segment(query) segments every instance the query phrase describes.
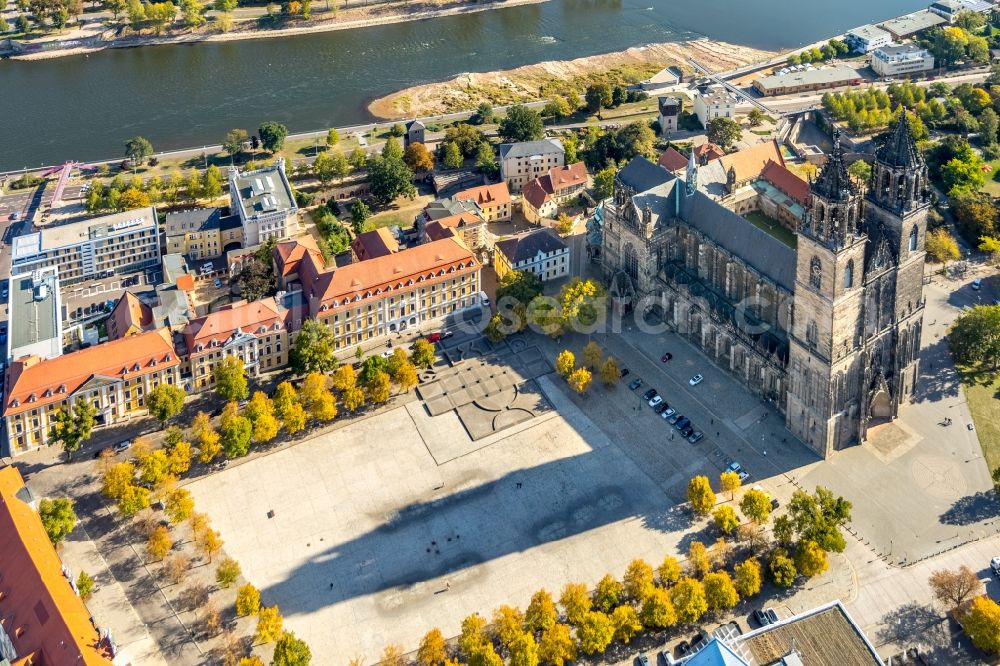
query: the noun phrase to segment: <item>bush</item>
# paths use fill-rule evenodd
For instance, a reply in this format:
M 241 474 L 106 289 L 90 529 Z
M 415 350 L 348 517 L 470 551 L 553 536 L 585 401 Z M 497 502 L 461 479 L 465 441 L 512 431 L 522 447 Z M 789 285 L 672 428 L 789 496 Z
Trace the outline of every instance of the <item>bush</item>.
M 78 593 L 81 599 L 86 600 L 90 597 L 93 591 L 94 581 L 90 575 L 85 571 L 81 571 L 77 579 L 76 584 Z

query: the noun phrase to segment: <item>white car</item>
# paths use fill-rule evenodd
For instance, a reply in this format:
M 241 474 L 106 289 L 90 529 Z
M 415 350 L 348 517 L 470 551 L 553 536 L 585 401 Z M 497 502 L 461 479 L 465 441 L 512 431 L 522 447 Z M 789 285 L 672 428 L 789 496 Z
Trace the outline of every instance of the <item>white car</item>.
M 391 358 L 394 354 L 394 350 L 386 350 L 381 353 L 382 358 Z
M 655 407 L 664 401 L 660 395 L 656 395 L 648 401 L 649 407 Z
M 1000 556 L 991 558 L 990 567 L 994 575 L 1000 576 Z
M 695 386 L 701 383 L 704 379 L 703 375 L 699 374 L 695 374 L 689 381 L 690 386 Z
M 665 420 L 666 420 L 671 416 L 673 416 L 676 412 L 677 411 L 672 408 L 667 408 L 662 414 L 661 412 L 661 417 Z

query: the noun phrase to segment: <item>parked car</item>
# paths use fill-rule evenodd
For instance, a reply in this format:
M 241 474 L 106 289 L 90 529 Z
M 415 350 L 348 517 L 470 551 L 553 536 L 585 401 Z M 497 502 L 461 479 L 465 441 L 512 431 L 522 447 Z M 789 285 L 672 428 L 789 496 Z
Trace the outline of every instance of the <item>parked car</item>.
M 639 378 L 637 378 L 628 384 L 630 390 L 635 390 L 639 388 L 642 384 L 642 380 Z
M 673 408 L 667 408 L 662 414 L 661 412 L 661 417 L 666 420 L 668 419 L 672 416 L 676 414 L 676 410 L 672 409 Z
M 768 608 L 763 611 L 767 616 L 770 624 L 777 623 L 780 619 L 776 611 L 772 608 Z
M 689 381 L 690 386 L 696 386 L 702 382 L 704 378 L 701 374 L 695 374 Z
M 132 445 L 132 441 L 130 440 L 124 440 L 115 444 L 113 448 L 114 453 L 121 453 L 129 449 Z
M 643 395 L 643 399 L 647 400 L 647 401 L 652 399 L 657 393 L 656 389 L 648 389 Z
M 776 510 L 780 507 L 780 503 L 778 499 L 775 498 L 771 498 L 771 507 L 772 511 Z
M 657 414 L 661 414 L 669 408 L 669 404 L 665 402 L 662 402 L 654 407 L 654 412 Z
M 628 368 L 621 368 L 620 373 L 620 378 L 623 378 L 628 375 L 630 371 L 629 370 Z
M 637 659 L 637 663 L 641 666 L 650 666 L 649 660 L 645 654 L 640 654 Z
M 217 288 L 221 288 L 223 285 L 222 280 L 218 278 L 217 277 L 214 281 L 214 286 Z
M 684 428 L 680 433 L 682 437 L 686 438 L 690 436 L 694 432 L 693 428 L 689 425 Z
M 701 431 L 694 431 L 688 438 L 689 443 L 694 444 L 701 440 L 704 436 Z
M 977 278 L 975 279 L 974 279 L 971 285 L 972 289 L 977 291 L 981 289 L 982 285 L 982 280 L 981 278 Z
M 761 627 L 769 625 L 771 622 L 767 615 L 763 609 L 758 608 L 753 611 L 752 616 L 754 621 Z
M 654 395 L 648 402 L 649 406 L 656 407 L 664 401 L 660 395 Z
M 1000 556 L 991 558 L 990 567 L 994 575 L 1000 576 Z
M 386 350 L 381 353 L 382 358 L 387 358 L 387 359 L 392 357 L 394 353 L 392 350 Z
M 680 413 L 675 413 L 667 419 L 671 425 L 675 425 L 679 421 L 684 418 Z
M 682 416 L 674 425 L 675 428 L 680 431 L 682 430 L 691 424 L 690 418 Z
M 675 653 L 678 658 L 686 657 L 690 652 L 690 644 L 686 640 L 682 640 L 675 648 Z
M 661 357 L 661 362 L 665 363 L 671 360 L 673 356 L 672 355 L 671 353 L 667 352 Z

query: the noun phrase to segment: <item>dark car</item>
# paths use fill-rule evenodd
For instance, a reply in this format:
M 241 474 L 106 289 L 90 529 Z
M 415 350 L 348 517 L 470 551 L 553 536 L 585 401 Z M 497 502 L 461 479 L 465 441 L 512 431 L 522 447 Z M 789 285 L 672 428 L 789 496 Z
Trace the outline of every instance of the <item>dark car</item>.
M 771 505 L 772 511 L 776 510 L 780 507 L 780 503 L 778 499 L 772 497 L 771 501 Z
M 773 608 L 768 608 L 763 611 L 767 615 L 770 624 L 776 623 L 780 620 L 776 612 Z
M 771 621 L 766 612 L 762 609 L 755 609 L 752 614 L 753 620 L 761 627 L 769 625 Z
M 640 378 L 636 378 L 631 382 L 629 384 L 629 389 L 634 390 L 638 388 L 642 385 L 642 381 Z
M 692 427 L 688 426 L 687 427 L 686 427 L 680 432 L 681 436 L 685 438 L 689 437 L 694 431 Z
M 667 419 L 668 423 L 675 425 L 679 421 L 685 417 L 682 414 L 676 413 Z
M 661 362 L 665 363 L 671 360 L 673 356 L 672 355 L 671 353 L 667 352 L 661 358 Z
M 691 424 L 690 419 L 682 416 L 673 426 L 678 430 L 682 430 Z
M 628 368 L 621 368 L 620 373 L 620 377 L 623 378 L 629 374 L 630 372 Z
M 650 662 L 645 654 L 640 654 L 637 659 L 637 663 L 641 666 L 650 666 Z
M 654 406 L 654 411 L 656 414 L 660 414 L 670 407 L 667 402 L 662 402 L 655 407 Z
M 656 389 L 648 389 L 643 395 L 643 399 L 648 400 L 652 399 L 655 395 L 656 397 L 657 393 Z
M 708 641 L 706 638 L 704 633 L 698 632 L 700 633 L 693 637 L 690 644 L 690 648 L 692 652 L 696 652 L 700 650 Z
M 675 647 L 675 654 L 679 657 L 683 657 L 688 655 L 691 651 L 689 643 L 685 640 L 683 640 Z
M 688 441 L 692 444 L 694 444 L 703 439 L 704 435 L 701 431 L 695 431 L 688 437 Z

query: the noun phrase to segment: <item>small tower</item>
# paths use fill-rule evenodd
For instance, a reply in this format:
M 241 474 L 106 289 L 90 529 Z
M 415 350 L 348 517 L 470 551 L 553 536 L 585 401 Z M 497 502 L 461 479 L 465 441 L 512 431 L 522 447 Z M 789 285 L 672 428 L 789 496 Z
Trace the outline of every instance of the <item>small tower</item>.
M 811 197 L 812 201 L 802 228 L 802 233 L 831 249 L 842 247 L 852 242 L 860 235 L 862 208 L 862 201 L 858 189 L 849 176 L 844 159 L 839 132 L 834 133 L 834 147 L 829 157 L 815 180 L 810 183 Z
M 686 172 L 686 194 L 689 196 L 693 194 L 697 189 L 697 173 L 698 169 L 694 149 L 692 148 L 690 153 L 688 166 Z
M 737 175 L 734 166 L 730 166 L 729 170 L 727 171 L 727 175 L 726 188 L 727 194 L 731 195 L 735 192 L 736 188 Z

